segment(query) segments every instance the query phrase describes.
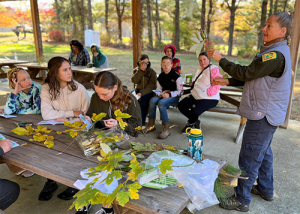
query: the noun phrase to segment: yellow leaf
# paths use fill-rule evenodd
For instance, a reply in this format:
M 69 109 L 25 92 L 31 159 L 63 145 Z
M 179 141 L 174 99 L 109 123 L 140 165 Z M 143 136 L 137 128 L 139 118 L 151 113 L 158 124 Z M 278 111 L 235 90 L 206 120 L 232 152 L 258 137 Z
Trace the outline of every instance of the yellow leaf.
M 100 143 L 100 145 L 102 149 L 101 151 L 102 151 L 107 155 L 111 150 L 111 149 L 108 145 L 104 143 Z
M 98 156 L 97 157 L 98 161 L 102 162 L 101 161 L 104 159 L 102 157 Z M 102 150 L 101 149 L 101 151 L 102 151 Z
M 168 145 L 164 145 L 164 148 L 168 150 L 172 150 L 170 151 L 177 150 L 172 146 Z
M 77 121 L 73 123 L 73 127 L 77 127 L 81 126 L 81 122 L 79 121 Z
M 50 148 L 54 146 L 54 142 L 53 141 L 49 141 L 47 140 L 43 143 L 49 148 Z
M 114 111 L 114 113 L 116 117 L 125 118 L 129 118 L 132 116 L 126 113 L 123 113 L 119 110 L 121 109 L 118 109 Z
M 24 146 L 28 144 L 26 143 L 25 143 L 20 146 Z
M 142 128 L 139 126 L 134 129 L 138 130 L 141 130 Z
M 57 132 L 58 135 L 62 134 L 62 132 L 58 131 Z
M 73 123 L 72 125 L 69 121 L 65 121 L 64 124 L 64 126 L 71 127 L 73 127 Z
M 48 136 L 47 139 L 49 141 L 53 140 L 55 138 L 52 136 Z
M 18 135 L 28 135 L 28 133 L 29 133 L 27 129 L 20 127 L 18 127 L 14 129 L 11 131 Z
M 130 172 L 127 174 L 128 176 L 127 180 L 132 180 L 132 181 L 136 180 L 135 176 L 135 172 Z
M 121 127 L 124 131 L 125 128 L 128 124 L 127 123 L 123 121 L 119 121 L 120 128 Z
M 78 134 L 79 133 L 75 132 L 72 130 L 73 131 L 69 132 L 69 135 L 73 138 L 77 136 Z
M 139 199 L 138 189 L 137 191 L 137 189 L 129 188 L 128 190 L 130 194 L 131 195 L 129 195 L 131 199 Z
M 94 121 L 98 121 L 102 119 L 106 116 L 106 113 L 101 113 L 97 115 L 94 113 L 93 114 L 93 115 L 91 119 Z
M 36 133 L 38 134 L 34 135 L 33 136 L 34 141 L 39 141 L 37 142 L 45 141 L 47 139 L 48 135 L 41 135 L 41 133 Z
M 33 134 L 34 130 L 31 126 L 26 126 L 27 132 L 28 130 L 28 135 L 29 135 Z
M 181 184 L 178 185 L 179 189 L 180 188 L 184 186 Z
M 101 149 L 100 153 L 103 158 L 105 158 L 107 154 L 102 150 Z

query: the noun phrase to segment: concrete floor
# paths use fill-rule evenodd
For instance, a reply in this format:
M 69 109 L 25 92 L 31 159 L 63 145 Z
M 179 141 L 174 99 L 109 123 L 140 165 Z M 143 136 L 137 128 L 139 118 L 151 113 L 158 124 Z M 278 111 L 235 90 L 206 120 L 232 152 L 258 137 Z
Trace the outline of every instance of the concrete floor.
M 264 201 L 260 196 L 253 195 L 249 213 L 252 214 L 280 214 L 284 213 L 293 214 L 291 213 L 300 214 L 300 172 L 299 168 L 300 164 L 300 122 L 291 120 L 288 129 L 277 129 L 272 143 L 272 147 L 274 158 L 274 175 L 275 199 L 271 202 Z M 75 213 L 75 210 L 68 210 L 73 201 L 64 201 L 57 198 L 56 195 L 65 190 L 65 186 L 61 184 L 51 200 L 47 201 L 39 201 L 38 196 L 45 183 L 46 179 L 38 175 L 35 175 L 29 178 L 13 175 L 4 163 L 0 167 L 1 178 L 9 179 L 18 183 L 22 189 L 19 198 L 12 206 L 5 210 L 8 214 L 54 214 Z M 204 154 L 208 154 L 228 159 L 229 163 L 237 167 L 238 165 L 238 156 L 241 144 L 235 144 L 234 140 L 239 124 L 239 116 L 208 112 L 201 116 L 202 127 L 204 138 Z M 155 141 L 168 145 L 175 145 L 184 148 L 187 146 L 187 137 L 179 133 L 184 126 L 186 119 L 181 115 L 177 109 L 170 108 L 168 111 L 171 125 L 176 124 L 171 130 L 172 134 L 166 140 L 160 140 L 156 139 L 161 130 L 161 126 L 157 121 L 157 130 L 148 134 Z M 238 213 L 237 211 L 231 211 L 223 210 L 217 205 L 196 212 L 197 214 Z M 7 83 L 0 83 L 0 107 L 5 104 L 6 93 L 10 91 L 7 87 Z M 93 214 L 102 206 L 98 205 L 92 207 L 89 213 Z M 180 214 L 190 213 L 185 209 Z

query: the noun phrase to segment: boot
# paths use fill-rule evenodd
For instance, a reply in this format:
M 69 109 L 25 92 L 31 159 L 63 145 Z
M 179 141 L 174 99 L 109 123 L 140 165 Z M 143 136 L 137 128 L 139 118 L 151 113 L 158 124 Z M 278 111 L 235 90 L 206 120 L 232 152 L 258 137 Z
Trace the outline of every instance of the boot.
M 149 133 L 147 132 L 155 131 L 156 130 L 155 123 L 155 119 L 150 119 L 149 117 L 149 123 L 148 121 L 147 125 L 145 129 L 143 129 L 143 133 Z
M 163 139 L 167 138 L 170 134 L 169 122 L 162 122 L 163 127 L 163 131 L 162 132 L 158 137 L 159 139 Z

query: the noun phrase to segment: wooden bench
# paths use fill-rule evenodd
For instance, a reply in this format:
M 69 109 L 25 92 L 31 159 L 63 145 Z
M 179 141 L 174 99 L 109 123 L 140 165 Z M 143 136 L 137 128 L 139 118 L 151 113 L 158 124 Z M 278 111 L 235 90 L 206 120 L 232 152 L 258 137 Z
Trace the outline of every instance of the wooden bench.
M 225 101 L 237 107 L 238 107 L 240 103 L 239 101 L 232 98 L 229 96 L 240 97 L 242 96 L 242 89 L 234 88 L 235 87 L 222 86 L 220 90 L 220 98 Z M 237 108 L 223 107 L 215 107 L 208 110 L 206 111 L 214 112 L 230 114 L 236 114 Z M 242 138 L 244 129 L 246 124 L 247 119 L 243 117 L 240 118 L 240 123 L 236 137 L 235 142 L 235 143 L 239 143 L 239 142 Z M 183 85 L 184 89 L 183 95 L 191 94 L 190 93 L 191 90 L 189 85 Z M 172 106 L 178 108 L 178 104 L 176 104 Z

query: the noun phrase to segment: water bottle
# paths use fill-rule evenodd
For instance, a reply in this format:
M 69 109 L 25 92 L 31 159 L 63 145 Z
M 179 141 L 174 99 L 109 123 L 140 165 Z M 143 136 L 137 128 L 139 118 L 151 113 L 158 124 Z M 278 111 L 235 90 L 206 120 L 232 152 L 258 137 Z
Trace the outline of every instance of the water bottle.
M 16 52 L 14 54 L 14 60 L 16 60 L 17 62 L 18 58 Z
M 202 161 L 203 160 L 202 156 L 203 144 L 203 139 L 202 130 L 198 129 L 191 129 L 190 127 L 186 129 L 186 131 L 188 135 L 188 156 L 196 160 Z M 191 130 L 188 132 L 189 128 Z

